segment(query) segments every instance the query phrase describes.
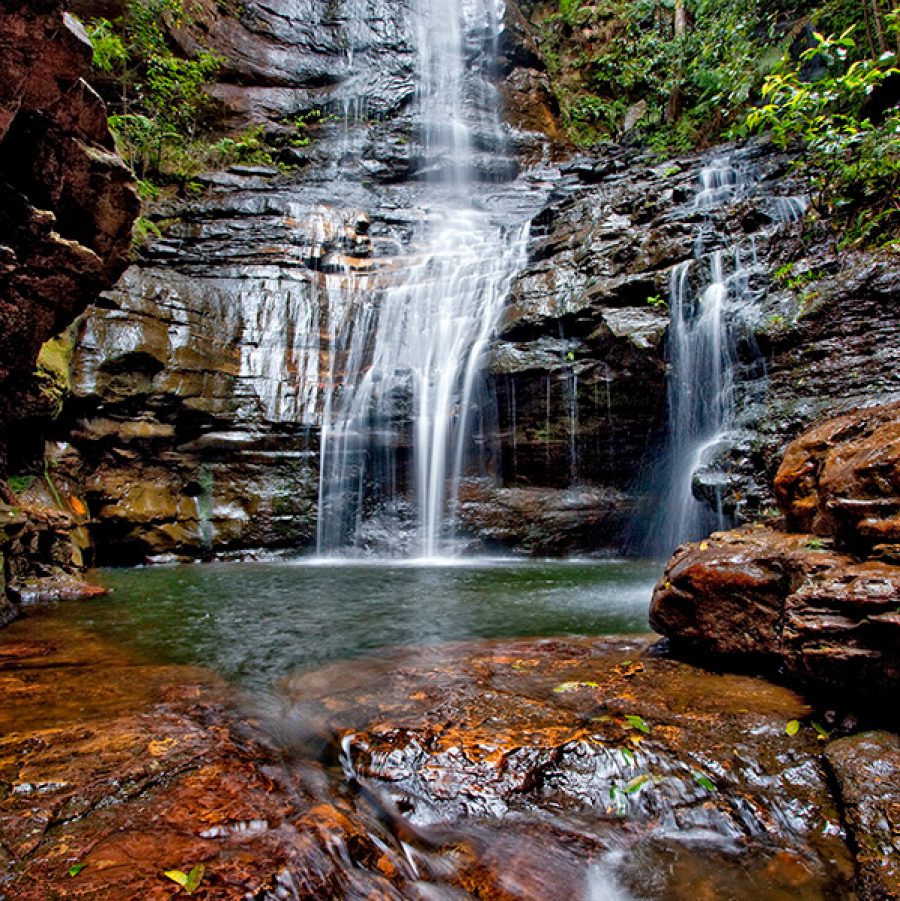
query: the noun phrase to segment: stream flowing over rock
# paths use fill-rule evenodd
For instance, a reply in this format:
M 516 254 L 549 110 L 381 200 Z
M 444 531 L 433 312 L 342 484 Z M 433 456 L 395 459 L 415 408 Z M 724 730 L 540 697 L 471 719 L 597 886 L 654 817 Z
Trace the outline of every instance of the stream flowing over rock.
M 70 893 L 113 900 L 171 898 L 175 886 L 162 873 L 203 863 L 200 897 L 273 899 L 374 898 L 392 899 L 483 898 L 518 901 L 745 897 L 750 883 L 757 899 L 853 898 L 853 861 L 828 784 L 828 773 L 813 729 L 787 736 L 784 722 L 809 716 L 810 708 L 793 691 L 746 676 L 720 676 L 648 653 L 646 638 L 484 642 L 400 651 L 296 674 L 269 696 L 241 703 L 200 670 L 135 661 L 120 649 L 45 617 L 13 624 L 0 638 L 0 672 L 7 690 L 0 743 L 0 780 L 10 787 L 0 800 L 0 841 L 13 860 L 4 887 L 23 901 Z M 836 741 L 833 761 L 847 780 L 857 770 Z

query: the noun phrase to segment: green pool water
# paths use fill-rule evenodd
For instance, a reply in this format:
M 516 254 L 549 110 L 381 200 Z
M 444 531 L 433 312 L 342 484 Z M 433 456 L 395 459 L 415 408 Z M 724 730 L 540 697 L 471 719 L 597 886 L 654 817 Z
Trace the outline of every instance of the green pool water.
M 394 562 L 370 563 L 300 561 L 285 563 L 228 563 L 97 571 L 95 579 L 112 590 L 109 596 L 91 602 L 60 605 L 57 614 L 153 662 L 207 664 L 227 678 L 247 686 L 267 685 L 284 673 L 371 653 L 388 646 L 429 644 L 480 638 L 645 632 L 650 595 L 662 566 L 657 562 L 609 561 L 517 561 L 500 559 L 455 561 L 442 565 Z

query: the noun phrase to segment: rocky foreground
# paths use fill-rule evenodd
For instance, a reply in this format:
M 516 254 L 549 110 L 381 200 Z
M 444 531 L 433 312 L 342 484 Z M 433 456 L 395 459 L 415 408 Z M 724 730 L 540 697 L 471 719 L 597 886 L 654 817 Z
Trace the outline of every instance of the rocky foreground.
M 681 547 L 670 563 L 656 591 L 651 610 L 651 625 L 680 645 L 705 654 L 726 655 L 732 665 L 741 659 L 789 674 L 814 691 L 874 706 L 896 718 L 896 695 L 900 681 L 900 403 L 858 410 L 813 428 L 790 446 L 775 479 L 775 491 L 785 517 L 780 529 L 761 525 L 713 535 L 709 540 Z
M 877 872 L 879 815 L 862 787 L 880 778 L 880 804 L 890 804 L 900 752 L 894 739 L 880 732 L 822 743 L 809 706 L 793 691 L 752 677 L 720 675 L 650 653 L 651 638 L 491 642 L 413 651 L 335 666 L 287 680 L 272 697 L 242 704 L 199 670 L 142 664 L 44 615 L 15 622 L 2 636 L 0 671 L 6 698 L 0 754 L 0 833 L 4 870 L 0 891 L 17 898 L 165 899 L 183 892 L 166 871 L 200 874 L 197 898 L 716 898 L 853 898 L 855 844 L 859 843 L 867 897 L 892 897 L 897 873 Z M 830 779 L 837 778 L 843 797 L 832 796 Z
M 775 484 L 789 526 L 809 531 L 788 533 L 764 525 L 716 535 L 678 551 L 655 592 L 651 621 L 672 638 L 668 646 L 647 637 L 497 641 L 399 650 L 287 678 L 265 697 L 242 698 L 199 669 L 147 665 L 41 612 L 14 623 L 0 637 L 0 677 L 5 693 L 0 744 L 0 891 L 17 898 L 166 898 L 191 890 L 200 898 L 488 898 L 493 899 L 900 898 L 900 742 L 896 729 L 898 569 L 897 404 L 857 412 L 815 428 L 791 446 Z M 748 673 L 755 669 L 802 687 L 807 694 Z

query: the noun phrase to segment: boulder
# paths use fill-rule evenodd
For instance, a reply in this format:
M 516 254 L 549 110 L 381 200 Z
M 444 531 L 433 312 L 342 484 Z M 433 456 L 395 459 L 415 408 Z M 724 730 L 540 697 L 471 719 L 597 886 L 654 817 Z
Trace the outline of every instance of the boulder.
M 900 402 L 855 411 L 826 422 L 810 430 L 790 445 L 775 478 L 774 489 L 789 528 L 837 538 L 851 547 L 866 547 L 875 544 L 900 542 Z
M 761 661 L 816 689 L 852 696 L 861 684 L 870 689 L 896 690 L 900 683 L 900 478 L 900 402 L 855 411 L 814 426 L 789 446 L 774 482 L 789 533 L 760 525 L 712 535 L 708 540 L 679 547 L 654 592 L 649 620 L 654 628 L 679 644 L 701 652 Z
M 900 683 L 900 568 L 881 560 L 862 561 L 836 550 L 827 542 L 810 534 L 788 534 L 764 527 L 748 527 L 714 535 L 702 542 L 685 545 L 676 552 L 655 590 L 650 611 L 650 625 L 678 645 L 705 654 L 728 655 L 729 665 L 763 664 L 768 670 L 780 670 L 816 689 L 852 696 L 862 683 L 871 689 L 896 690 Z

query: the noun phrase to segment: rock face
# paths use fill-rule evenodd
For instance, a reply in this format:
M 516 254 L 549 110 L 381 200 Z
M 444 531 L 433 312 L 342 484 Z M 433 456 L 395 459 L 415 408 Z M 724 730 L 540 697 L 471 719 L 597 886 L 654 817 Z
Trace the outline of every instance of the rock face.
M 358 286 L 410 250 L 430 166 L 412 114 L 416 63 L 411 4 L 353 0 L 327 5 L 280 1 L 260 6 L 201 3 L 192 29 L 174 35 L 185 48 L 207 45 L 227 59 L 214 93 L 231 112 L 233 124 L 260 123 L 272 134 L 291 129 L 297 116 L 324 113 L 308 146 L 290 149 L 291 174 L 254 166 L 203 176 L 207 192 L 198 200 L 160 205 L 153 214 L 165 233 L 81 324 L 74 363 L 74 393 L 56 437 L 70 441 L 81 458 L 77 468 L 94 518 L 101 558 L 125 562 L 168 553 L 200 555 L 265 545 L 304 549 L 313 544 L 317 514 L 319 434 L 334 334 L 350 281 Z M 790 181 L 784 157 L 758 145 L 666 162 L 613 147 L 555 168 L 529 165 L 558 152 L 558 129 L 537 44 L 518 5 L 508 2 L 498 42 L 499 63 L 488 82 L 475 78 L 487 50 L 484 33 L 467 34 L 472 104 L 495 91 L 504 97 L 507 126 L 500 135 L 483 128 L 473 135 L 473 170 L 482 182 L 484 208 L 532 221 L 526 262 L 514 280 L 503 320 L 487 355 L 490 382 L 479 411 L 478 460 L 456 526 L 471 547 L 499 544 L 527 553 L 634 547 L 653 512 L 658 487 L 649 476 L 666 440 L 668 298 L 674 272 L 692 259 L 697 280 L 718 254 L 735 255 L 749 291 L 734 330 L 734 417 L 693 475 L 693 495 L 739 522 L 772 505 L 770 478 L 783 447 L 817 415 L 842 411 L 871 391 L 886 399 L 900 396 L 900 376 L 887 357 L 899 339 L 892 305 L 898 286 L 894 272 L 877 257 L 846 254 L 840 272 L 817 240 L 804 245 L 799 225 L 784 225 L 784 211 L 802 187 Z M 720 159 L 741 175 L 740 189 L 699 205 L 701 167 Z M 506 510 L 534 517 L 527 528 L 496 521 L 477 494 Z M 584 528 L 562 526 L 578 507 L 592 511 Z
M 129 255 L 131 226 L 140 208 L 132 176 L 114 151 L 104 104 L 84 80 L 90 70 L 92 49 L 84 29 L 64 11 L 64 2 L 4 0 L 0 7 L 0 56 L 3 60 L 3 77 L 0 83 L 0 480 L 6 479 L 8 455 L 33 454 L 39 437 L 28 421 L 58 412 L 59 390 L 45 374 L 38 377 L 35 372 L 41 346 L 58 333 L 123 272 Z M 0 621 L 15 614 L 3 585 L 19 600 L 36 592 L 30 580 L 54 575 L 56 593 L 72 594 L 71 574 L 81 565 L 81 544 L 70 537 L 79 529 L 66 511 L 1 505 L 0 512 Z M 14 501 L 2 480 L 2 501 Z
M 815 427 L 790 446 L 775 482 L 789 525 L 814 529 L 815 533 L 785 533 L 761 526 L 712 535 L 707 541 L 683 546 L 670 562 L 654 594 L 650 617 L 652 626 L 681 645 L 738 660 L 757 660 L 778 668 L 814 688 L 853 698 L 857 704 L 879 706 L 879 698 L 859 697 L 859 686 L 895 691 L 900 683 L 900 558 L 896 543 L 887 543 L 897 507 L 896 492 L 900 470 L 894 445 L 900 418 L 900 404 L 858 411 Z M 863 559 L 840 548 L 868 548 L 872 556 Z
M 0 433 L 9 441 L 5 429 L 11 421 L 28 416 L 27 397 L 40 346 L 63 329 L 123 271 L 129 254 L 131 226 L 139 207 L 133 178 L 114 152 L 103 103 L 84 80 L 90 69 L 92 50 L 83 28 L 63 11 L 62 2 L 29 3 L 6 0 L 0 7 L 0 54 L 4 60 L 4 76 L 0 91 L 0 247 Z
M 884 732 L 870 732 L 836 740 L 826 747 L 826 757 L 837 782 L 845 820 L 849 825 L 857 850 L 856 857 L 863 897 L 875 899 L 900 899 L 900 736 Z

